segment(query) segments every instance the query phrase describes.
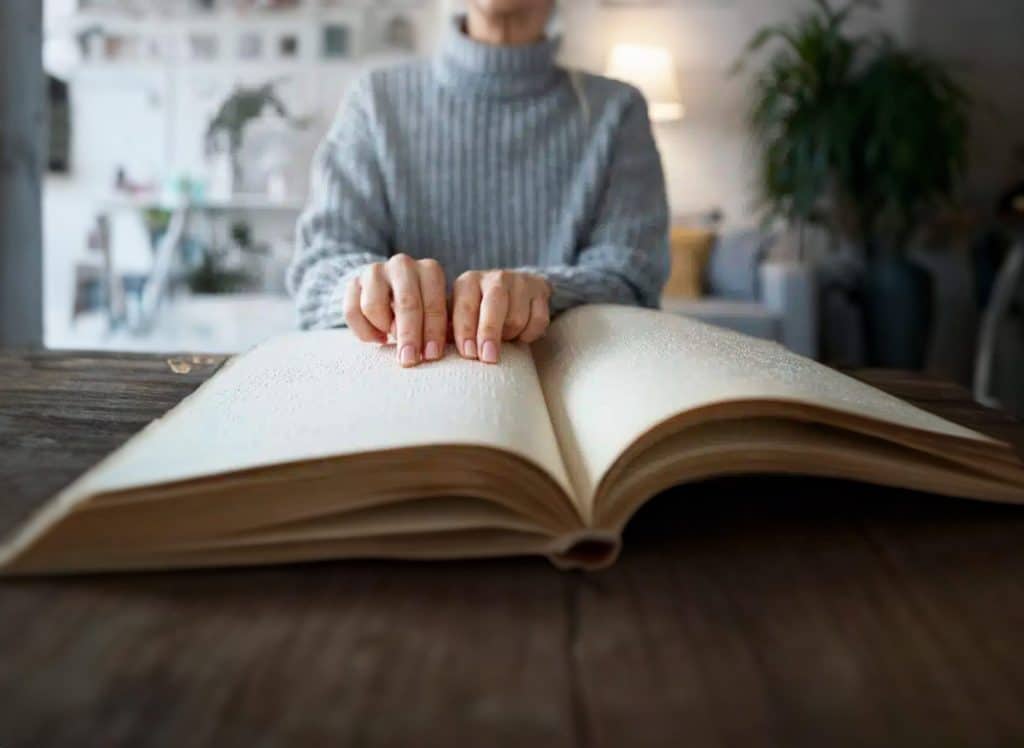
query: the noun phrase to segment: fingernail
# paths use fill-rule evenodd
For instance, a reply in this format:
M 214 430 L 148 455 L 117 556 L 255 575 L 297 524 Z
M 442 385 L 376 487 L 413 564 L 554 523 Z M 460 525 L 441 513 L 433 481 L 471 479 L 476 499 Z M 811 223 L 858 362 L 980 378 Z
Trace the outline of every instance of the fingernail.
M 401 366 L 414 366 L 417 362 L 417 355 L 415 347 L 410 344 L 406 344 L 401 349 L 399 358 Z
M 475 341 L 471 339 L 465 341 L 464 346 L 464 355 L 466 358 L 475 359 L 477 356 L 477 350 Z
M 425 359 L 432 361 L 438 359 L 440 355 L 439 347 L 436 341 L 430 341 L 426 344 L 425 351 Z
M 483 343 L 481 351 L 481 360 L 486 363 L 497 363 L 498 359 L 498 352 L 496 344 L 492 341 L 488 340 Z

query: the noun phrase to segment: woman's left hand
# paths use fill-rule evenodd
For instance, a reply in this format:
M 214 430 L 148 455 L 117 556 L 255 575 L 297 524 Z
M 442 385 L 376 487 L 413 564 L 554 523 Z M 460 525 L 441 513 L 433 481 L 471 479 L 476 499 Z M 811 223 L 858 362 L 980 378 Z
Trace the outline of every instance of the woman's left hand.
M 499 360 L 502 341 L 519 341 L 530 343 L 541 337 L 547 330 L 550 320 L 549 300 L 552 292 L 549 283 L 541 276 L 523 272 L 504 270 L 467 271 L 456 279 L 453 290 L 452 305 L 452 330 L 457 349 L 463 357 L 493 364 Z

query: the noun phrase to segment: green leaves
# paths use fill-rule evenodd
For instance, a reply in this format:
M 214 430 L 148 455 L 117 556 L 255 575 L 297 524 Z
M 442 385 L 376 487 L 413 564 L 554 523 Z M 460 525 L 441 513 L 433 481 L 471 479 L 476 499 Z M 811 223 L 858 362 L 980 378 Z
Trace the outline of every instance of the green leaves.
M 791 26 L 772 26 L 761 30 L 751 39 L 737 69 L 771 45 L 775 47 L 755 80 L 749 123 L 760 148 L 762 157 L 760 194 L 762 206 L 768 214 L 794 220 L 811 220 L 827 190 L 836 163 L 846 162 L 852 133 L 847 121 L 850 109 L 848 102 L 852 67 L 857 55 L 857 42 L 842 34 L 842 24 L 853 3 L 836 12 L 823 0 L 815 0 L 815 10 L 802 16 Z
M 966 168 L 969 105 L 967 96 L 942 68 L 930 61 L 890 46 L 881 51 L 860 76 L 857 90 L 860 100 L 858 138 L 863 142 L 863 156 L 856 161 L 847 181 L 847 188 L 853 198 L 864 204 L 874 206 L 878 214 L 867 230 L 906 242 L 924 213 L 955 193 Z
M 965 170 L 968 99 L 947 73 L 935 64 L 899 49 L 885 36 L 853 36 L 845 32 L 845 24 L 858 9 L 879 7 L 875 0 L 854 0 L 835 10 L 827 0 L 813 0 L 813 8 L 790 24 L 765 27 L 752 37 L 734 70 L 741 73 L 753 59 L 769 54 L 754 78 L 749 123 L 760 152 L 759 204 L 768 218 L 781 217 L 791 221 L 813 221 L 823 214 L 837 231 L 841 222 L 870 248 L 879 245 L 884 234 L 890 243 L 904 243 L 925 209 L 954 192 Z M 839 210 L 855 221 L 839 221 Z

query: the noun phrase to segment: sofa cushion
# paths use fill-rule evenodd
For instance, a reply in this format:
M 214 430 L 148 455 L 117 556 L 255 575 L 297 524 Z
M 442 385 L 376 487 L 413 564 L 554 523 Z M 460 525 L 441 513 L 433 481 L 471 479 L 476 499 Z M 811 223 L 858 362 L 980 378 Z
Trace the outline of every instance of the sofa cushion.
M 754 301 L 759 298 L 758 277 L 758 268 L 770 248 L 773 238 L 756 229 L 746 230 L 720 235 L 708 263 L 706 277 L 706 285 L 709 295 L 736 300 Z
M 714 232 L 704 229 L 692 227 L 677 226 L 672 228 L 670 236 L 671 264 L 671 273 L 664 290 L 666 296 L 677 298 L 697 298 L 703 295 L 703 289 L 706 267 L 716 240 Z

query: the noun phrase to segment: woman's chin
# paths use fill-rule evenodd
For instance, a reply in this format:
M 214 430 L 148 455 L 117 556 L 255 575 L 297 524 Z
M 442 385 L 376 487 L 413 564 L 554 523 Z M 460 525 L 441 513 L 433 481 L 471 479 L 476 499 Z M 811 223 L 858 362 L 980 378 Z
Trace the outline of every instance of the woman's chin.
M 470 0 L 471 4 L 478 10 L 488 15 L 498 15 L 536 11 L 549 8 L 553 4 L 552 0 Z

